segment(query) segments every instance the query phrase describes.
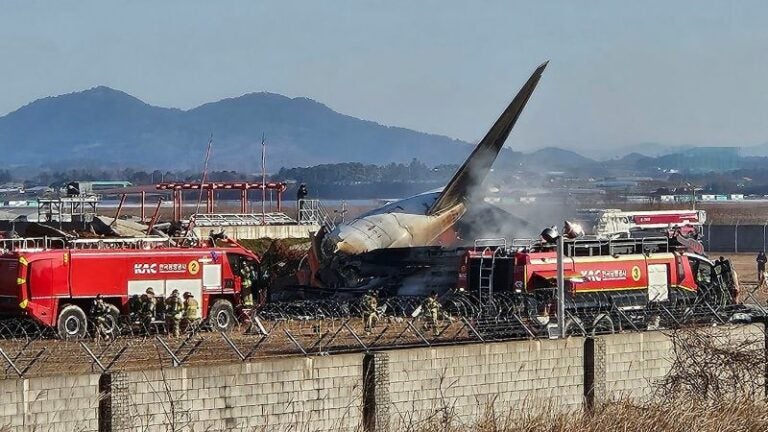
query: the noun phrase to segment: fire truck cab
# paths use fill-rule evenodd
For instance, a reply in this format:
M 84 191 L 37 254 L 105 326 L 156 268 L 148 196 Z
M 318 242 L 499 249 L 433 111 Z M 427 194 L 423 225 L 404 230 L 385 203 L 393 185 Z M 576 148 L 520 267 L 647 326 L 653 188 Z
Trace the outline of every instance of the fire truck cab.
M 250 263 L 257 268 L 260 258 L 233 241 L 226 240 L 224 246 L 182 247 L 175 246 L 166 239 L 144 239 L 86 240 L 56 243 L 50 239 L 25 239 L 21 247 L 6 248 L 0 256 L 0 316 L 31 319 L 45 326 L 55 327 L 62 338 L 85 337 L 88 326 L 88 313 L 97 293 L 110 305 L 109 331 L 116 331 L 119 316 L 129 316 L 135 311 L 139 298 L 148 288 L 152 288 L 158 301 L 156 319 L 162 319 L 165 298 L 174 290 L 191 293 L 199 303 L 201 318 L 206 319 L 214 329 L 229 330 L 236 322 L 235 307 L 242 305 L 244 263 Z M 62 243 L 66 247 L 55 247 Z

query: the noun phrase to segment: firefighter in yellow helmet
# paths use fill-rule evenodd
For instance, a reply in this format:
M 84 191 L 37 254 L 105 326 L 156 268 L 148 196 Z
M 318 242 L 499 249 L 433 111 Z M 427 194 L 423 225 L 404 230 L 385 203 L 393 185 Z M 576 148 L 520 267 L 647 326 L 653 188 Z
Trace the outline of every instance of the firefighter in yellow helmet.
M 183 305 L 183 314 L 182 318 L 185 330 L 191 329 L 193 331 L 197 329 L 201 320 L 198 302 L 190 292 L 185 292 L 183 296 L 184 300 Z
M 255 276 L 254 268 L 247 261 L 243 261 L 241 268 L 241 295 L 244 308 L 253 308 L 253 288 Z
M 433 290 L 430 294 L 430 296 L 426 298 L 423 305 L 423 309 L 426 313 L 427 319 L 428 319 L 427 324 L 428 328 L 431 327 L 434 336 L 438 336 L 440 332 L 439 325 L 439 316 L 441 308 L 442 308 L 438 300 L 438 296 L 437 292 Z
M 177 289 L 174 289 L 169 297 L 165 301 L 166 321 L 167 331 L 175 337 L 179 337 L 180 333 L 180 321 L 182 317 L 182 302 L 179 297 L 179 293 Z
M 378 320 L 378 298 L 376 290 L 370 290 L 362 297 L 362 312 L 364 323 L 366 333 L 370 333 Z

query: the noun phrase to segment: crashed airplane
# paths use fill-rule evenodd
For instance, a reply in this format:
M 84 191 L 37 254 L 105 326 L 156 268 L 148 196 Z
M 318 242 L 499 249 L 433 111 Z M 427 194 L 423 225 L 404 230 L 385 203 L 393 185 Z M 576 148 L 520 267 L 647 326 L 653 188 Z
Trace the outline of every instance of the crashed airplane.
M 391 203 L 366 213 L 349 222 L 340 224 L 329 231 L 323 227 L 314 237 L 308 259 L 310 275 L 308 283 L 316 287 L 362 289 L 372 288 L 372 278 L 391 274 L 381 263 L 391 262 L 416 261 L 412 250 L 437 245 L 441 237 L 465 214 L 472 191 L 484 181 L 503 145 L 533 92 L 546 66 L 546 62 L 538 67 L 468 158 L 445 187 Z M 374 270 L 362 271 L 365 263 L 373 264 Z M 435 252 L 429 252 L 430 257 L 434 258 Z

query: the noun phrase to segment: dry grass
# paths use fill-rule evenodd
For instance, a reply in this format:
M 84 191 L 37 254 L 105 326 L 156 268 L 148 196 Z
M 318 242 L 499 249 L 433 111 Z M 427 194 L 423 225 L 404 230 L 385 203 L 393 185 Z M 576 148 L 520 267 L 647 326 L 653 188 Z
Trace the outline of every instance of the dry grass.
M 707 432 L 768 431 L 768 403 L 762 400 L 738 399 L 717 402 L 688 397 L 678 399 L 640 403 L 629 400 L 619 400 L 598 405 L 591 412 L 581 411 L 563 412 L 540 405 L 512 411 L 486 408 L 479 420 L 473 423 L 465 424 L 455 417 L 442 417 L 426 423 L 421 422 L 410 425 L 399 425 L 394 429 L 406 432 L 534 432 L 542 431 L 561 432 L 600 432 L 604 431 L 683 432 L 698 431 Z
M 522 415 L 506 414 L 499 415 L 489 410 L 477 423 L 470 425 L 457 425 L 434 423 L 419 430 L 433 432 L 506 432 L 551 431 L 563 432 L 618 431 L 668 431 L 672 432 L 707 431 L 768 431 L 768 405 L 761 401 L 734 401 L 718 404 L 688 398 L 680 400 L 640 404 L 625 400 L 608 403 L 598 406 L 591 413 L 585 412 L 559 413 L 543 410 L 526 413 Z

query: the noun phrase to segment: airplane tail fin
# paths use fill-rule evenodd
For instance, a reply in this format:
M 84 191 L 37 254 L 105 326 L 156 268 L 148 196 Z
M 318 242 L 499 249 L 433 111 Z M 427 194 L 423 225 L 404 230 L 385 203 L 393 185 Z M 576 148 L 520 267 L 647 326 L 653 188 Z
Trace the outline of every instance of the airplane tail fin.
M 463 201 L 470 191 L 484 180 L 503 145 L 534 90 L 548 62 L 545 62 L 537 68 L 512 101 L 454 176 L 428 211 L 426 215 L 433 215 L 446 210 Z

